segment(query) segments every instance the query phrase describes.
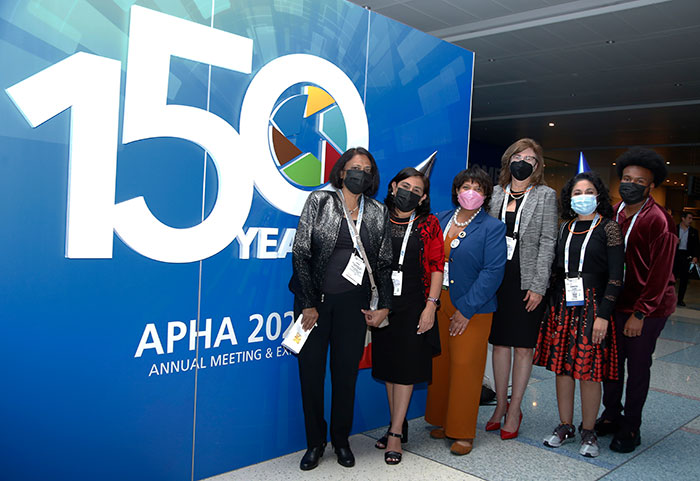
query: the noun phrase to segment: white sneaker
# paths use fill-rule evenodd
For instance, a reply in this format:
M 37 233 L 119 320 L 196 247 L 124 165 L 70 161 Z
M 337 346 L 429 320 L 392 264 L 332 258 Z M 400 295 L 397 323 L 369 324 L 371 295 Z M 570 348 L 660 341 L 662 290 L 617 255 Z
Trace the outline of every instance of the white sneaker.
M 563 423 L 556 427 L 552 434 L 548 437 L 544 439 L 543 444 L 548 447 L 557 448 L 566 443 L 575 440 L 575 428 L 573 425 L 563 424 Z
M 594 431 L 590 430 L 582 430 L 581 433 L 582 439 L 580 447 L 579 452 L 582 456 L 593 458 L 599 456 L 599 448 L 596 435 Z

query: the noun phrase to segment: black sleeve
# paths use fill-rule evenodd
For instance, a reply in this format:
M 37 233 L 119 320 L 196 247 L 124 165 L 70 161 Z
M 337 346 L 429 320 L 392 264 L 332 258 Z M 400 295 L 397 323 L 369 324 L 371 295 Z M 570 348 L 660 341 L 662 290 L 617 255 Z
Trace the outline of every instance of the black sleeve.
M 598 313 L 598 317 L 610 320 L 613 313 L 619 295 L 622 289 L 625 254 L 623 238 L 621 229 L 618 223 L 614 221 L 609 221 L 604 227 L 606 238 L 608 280 L 603 298 L 599 306 Z
M 295 293 L 302 309 L 307 308 L 316 307 L 317 301 L 319 296 L 314 287 L 311 270 L 312 244 L 312 234 L 314 229 L 315 221 L 318 209 L 318 197 L 313 194 L 308 197 L 299 219 L 297 230 L 292 249 L 292 259 L 294 274 L 294 278 L 292 283 L 296 288 Z
M 381 231 L 379 252 L 378 256 L 376 272 L 377 276 L 376 280 L 379 297 L 378 309 L 386 308 L 390 310 L 392 306 L 393 290 L 393 283 L 391 277 L 393 254 L 389 216 L 388 209 L 383 208 L 383 213 L 382 224 L 379 226 Z

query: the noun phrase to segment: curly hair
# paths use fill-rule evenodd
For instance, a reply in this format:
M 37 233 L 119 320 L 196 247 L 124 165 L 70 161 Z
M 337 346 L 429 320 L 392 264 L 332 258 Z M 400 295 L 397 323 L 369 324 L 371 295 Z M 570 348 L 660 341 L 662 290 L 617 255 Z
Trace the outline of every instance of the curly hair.
M 484 193 L 484 206 L 488 206 L 493 190 L 493 184 L 490 176 L 481 168 L 474 164 L 467 169 L 460 172 L 454 177 L 452 188 L 452 201 L 455 206 L 460 206 L 458 199 L 458 191 L 466 181 L 476 182 L 482 189 Z
M 637 147 L 633 147 L 624 153 L 616 159 L 617 171 L 619 178 L 622 178 L 624 169 L 629 166 L 639 166 L 647 169 L 651 171 L 654 177 L 653 181 L 656 187 L 661 186 L 666 178 L 668 173 L 665 161 L 662 156 L 653 150 L 647 148 Z
M 561 206 L 561 215 L 564 220 L 570 220 L 576 218 L 577 214 L 571 209 L 571 195 L 574 188 L 577 183 L 582 180 L 586 180 L 592 183 L 598 193 L 597 199 L 598 203 L 596 210 L 603 218 L 612 218 L 614 213 L 608 189 L 603 182 L 599 175 L 594 171 L 589 171 L 578 174 L 569 180 L 562 189 L 560 198 Z
M 512 156 L 529 148 L 533 150 L 537 159 L 537 163 L 531 176 L 531 183 L 534 185 L 546 185 L 544 178 L 544 166 L 543 149 L 537 142 L 529 138 L 523 138 L 518 140 L 508 147 L 502 156 L 501 161 L 501 168 L 498 181 L 499 185 L 505 189 L 507 185 L 511 182 L 510 161 Z
M 416 216 L 419 217 L 425 215 L 430 214 L 430 198 L 429 194 L 430 188 L 430 182 L 428 177 L 423 173 L 412 167 L 406 167 L 399 172 L 389 183 L 388 188 L 387 195 L 384 200 L 384 203 L 392 214 L 395 210 L 394 197 L 392 187 L 392 183 L 396 183 L 397 185 L 403 180 L 410 177 L 420 177 L 423 183 L 424 189 L 424 193 L 427 197 L 415 208 Z

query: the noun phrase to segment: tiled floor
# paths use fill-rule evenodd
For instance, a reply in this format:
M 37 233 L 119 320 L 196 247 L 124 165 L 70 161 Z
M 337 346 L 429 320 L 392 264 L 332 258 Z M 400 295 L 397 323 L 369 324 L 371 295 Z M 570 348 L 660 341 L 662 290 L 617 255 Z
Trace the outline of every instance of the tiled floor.
M 493 408 L 486 405 L 480 409 L 475 447 L 470 455 L 459 457 L 450 455 L 448 441 L 431 439 L 428 434 L 430 428 L 421 417 L 410 421 L 409 443 L 405 444 L 403 461 L 397 466 L 386 466 L 383 460 L 383 452 L 373 447 L 374 441 L 385 432 L 386 427 L 353 436 L 350 443 L 357 460 L 356 468 L 342 468 L 329 448 L 317 470 L 301 472 L 298 467 L 303 451 L 244 468 L 212 478 L 216 481 L 298 479 L 434 480 L 558 480 L 695 480 L 700 479 L 700 281 L 692 282 L 686 297 L 687 307 L 678 309 L 668 322 L 658 342 L 652 368 L 651 388 L 645 407 L 641 446 L 628 455 L 608 450 L 609 438 L 601 438 L 601 455 L 593 460 L 578 455 L 578 443 L 572 443 L 557 449 L 546 448 L 541 441 L 558 422 L 553 374 L 541 368 L 535 368 L 523 405 L 524 416 L 519 438 L 503 442 L 497 433 L 487 433 L 482 429 Z M 577 400 L 576 413 L 581 412 Z M 575 424 L 581 420 L 578 413 Z

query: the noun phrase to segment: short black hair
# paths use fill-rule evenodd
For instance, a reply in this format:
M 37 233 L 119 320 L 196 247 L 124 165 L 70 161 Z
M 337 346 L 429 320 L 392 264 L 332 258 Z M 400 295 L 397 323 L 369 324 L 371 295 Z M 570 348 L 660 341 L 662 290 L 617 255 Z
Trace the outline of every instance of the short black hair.
M 349 161 L 356 155 L 364 155 L 370 160 L 371 166 L 371 170 L 370 174 L 372 178 L 370 185 L 362 194 L 372 197 L 377 193 L 379 185 L 379 173 L 377 165 L 373 156 L 369 151 L 362 147 L 355 147 L 347 150 L 343 153 L 331 170 L 329 177 L 329 183 L 338 189 L 341 189 L 343 185 L 342 179 L 340 175 L 348 161 Z
M 455 206 L 460 206 L 457 191 L 466 181 L 477 182 L 484 192 L 484 205 L 488 206 L 493 190 L 493 183 L 491 177 L 481 168 L 474 164 L 467 169 L 460 172 L 454 178 L 452 186 L 452 201 Z
M 421 204 L 418 205 L 415 211 L 417 217 L 429 214 L 431 212 L 430 207 L 430 195 L 429 197 L 430 183 L 429 178 L 422 172 L 412 167 L 406 167 L 399 172 L 389 183 L 386 197 L 384 202 L 390 212 L 393 212 L 395 207 L 394 202 L 394 198 L 391 185 L 395 182 L 398 185 L 403 180 L 410 177 L 416 176 L 422 179 L 424 186 L 424 193 L 426 197 Z
M 618 175 L 621 180 L 624 169 L 629 166 L 639 166 L 648 169 L 653 173 L 655 186 L 659 187 L 667 177 L 667 169 L 666 164 L 662 156 L 653 150 L 647 148 L 637 147 L 633 147 L 617 158 L 616 162 Z
M 598 193 L 596 210 L 603 218 L 612 218 L 614 213 L 610 198 L 609 191 L 596 171 L 589 171 L 578 174 L 570 179 L 562 189 L 560 198 L 561 206 L 561 215 L 563 219 L 568 220 L 578 217 L 571 207 L 571 195 L 574 187 L 580 180 L 586 180 L 592 183 Z
M 680 214 L 680 218 L 682 219 L 688 217 L 686 216 L 690 216 L 694 217 L 693 212 L 689 211 L 682 211 Z

